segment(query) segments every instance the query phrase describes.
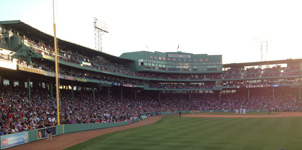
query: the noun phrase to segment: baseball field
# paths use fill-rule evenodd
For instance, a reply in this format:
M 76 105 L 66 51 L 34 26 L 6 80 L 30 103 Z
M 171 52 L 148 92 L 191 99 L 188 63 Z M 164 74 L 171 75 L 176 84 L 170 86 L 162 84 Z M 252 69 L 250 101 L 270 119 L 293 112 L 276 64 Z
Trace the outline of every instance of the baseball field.
M 202 113 L 193 115 L 189 114 L 178 118 L 178 115 L 166 116 L 161 119 L 154 124 L 130 129 L 106 134 L 92 139 L 71 147 L 67 148 L 68 150 L 77 149 L 86 149 L 123 150 L 302 150 L 302 117 L 293 115 L 289 117 L 285 114 L 274 113 L 267 117 L 266 114 L 258 114 L 236 115 L 228 113 Z

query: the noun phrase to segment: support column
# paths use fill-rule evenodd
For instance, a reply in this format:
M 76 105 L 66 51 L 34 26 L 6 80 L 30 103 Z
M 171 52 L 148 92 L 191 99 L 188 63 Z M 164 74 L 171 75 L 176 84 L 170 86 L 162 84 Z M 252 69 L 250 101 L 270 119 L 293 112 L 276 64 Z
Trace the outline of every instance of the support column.
M 222 91 L 219 91 L 219 100 L 221 100 Z
M 248 102 L 250 99 L 250 89 L 248 89 Z
M 0 87 L 4 86 L 3 85 L 3 80 L 1 74 L 0 76 Z
M 189 91 L 189 101 L 191 101 L 191 91 Z
M 301 86 L 299 89 L 299 98 L 301 101 Z
M 107 91 L 108 95 L 107 93 L 108 97 L 108 101 L 110 101 L 110 87 L 108 87 L 108 93 Z
M 275 94 L 275 88 L 272 88 L 272 97 L 270 101 L 269 108 L 269 114 L 270 116 L 270 112 L 272 111 L 271 108 L 271 104 L 273 100 L 274 102 Z
M 159 91 L 158 97 L 159 95 L 158 99 L 159 97 L 159 102 L 161 98 L 160 93 Z
M 95 90 L 96 89 L 92 88 L 93 100 L 94 102 L 95 100 Z
M 53 98 L 53 82 L 50 82 L 50 94 L 52 100 Z
M 30 83 L 30 79 L 29 77 L 27 82 L 28 88 L 28 98 L 31 99 L 31 88 Z
M 135 89 L 134 94 L 134 99 L 136 102 L 137 96 L 137 91 Z
M 123 88 L 121 86 L 121 99 L 123 102 Z
M 10 87 L 14 87 L 13 82 L 14 84 L 13 79 L 9 79 L 9 85 Z
M 273 88 L 272 93 L 272 100 L 276 99 L 275 98 L 275 88 Z
M 39 81 L 35 80 L 37 81 L 33 82 L 33 89 L 39 89 Z
M 74 86 L 72 85 L 71 95 L 72 99 L 73 102 L 74 100 Z
M 25 81 L 21 79 L 20 81 L 19 79 L 19 87 L 24 88 L 25 88 Z M 0 78 L 1 85 L 0 85 L 1 87 L 3 83 L 1 79 Z

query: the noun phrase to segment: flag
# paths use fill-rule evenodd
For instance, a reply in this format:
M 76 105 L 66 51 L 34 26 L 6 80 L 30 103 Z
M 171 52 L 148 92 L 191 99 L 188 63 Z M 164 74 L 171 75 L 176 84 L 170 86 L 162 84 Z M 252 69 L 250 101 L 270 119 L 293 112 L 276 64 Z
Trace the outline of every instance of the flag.
M 177 51 L 179 49 L 179 45 L 178 44 Z
M 153 59 L 153 56 L 150 55 L 150 57 L 149 55 L 150 59 Z
M 205 59 L 206 62 L 210 60 L 206 58 Z

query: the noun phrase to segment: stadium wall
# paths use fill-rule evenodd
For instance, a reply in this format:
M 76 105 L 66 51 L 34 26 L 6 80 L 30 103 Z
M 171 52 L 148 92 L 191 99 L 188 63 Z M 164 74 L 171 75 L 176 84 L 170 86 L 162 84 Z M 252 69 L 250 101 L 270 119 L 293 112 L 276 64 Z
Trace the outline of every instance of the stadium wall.
M 1 140 L 0 149 L 4 149 L 20 145 L 25 144 L 36 141 L 41 140 L 46 138 L 46 128 L 41 128 L 43 129 L 37 129 L 18 133 L 1 136 Z M 98 123 L 78 124 L 68 124 L 60 125 L 52 127 L 55 133 L 53 136 L 62 135 L 62 134 L 92 130 L 100 129 L 109 128 L 127 125 L 133 123 L 140 121 L 137 119 L 132 119 L 131 121 L 127 121 L 111 123 Z M 177 113 L 180 111 L 175 112 L 171 112 L 159 113 L 156 114 L 163 115 Z M 143 115 L 139 118 L 142 120 L 147 119 L 147 115 Z M 188 111 L 181 111 L 183 113 L 190 112 Z M 23 134 L 21 135 L 18 134 Z M 25 134 L 26 136 L 23 135 Z M 7 141 L 5 142 L 2 141 Z
M 235 110 L 199 110 L 194 112 L 196 113 L 201 112 L 199 113 L 206 112 L 235 112 Z M 246 110 L 246 112 L 268 112 L 268 110 Z M 190 111 L 191 113 L 193 112 L 191 111 Z
M 1 136 L 1 140 L 0 149 L 4 149 L 20 145 L 25 144 L 36 141 L 41 140 L 46 138 L 45 133 L 42 133 L 47 129 L 43 128 L 45 129 L 39 129 L 27 131 L 19 133 L 5 135 Z M 130 122 L 126 121 L 113 123 L 99 123 L 79 124 L 72 124 L 60 125 L 53 127 L 52 127 L 55 133 L 53 136 L 55 136 L 68 133 L 78 132 L 92 130 L 116 127 L 131 124 L 131 122 L 137 122 L 139 120 L 135 119 L 134 119 Z

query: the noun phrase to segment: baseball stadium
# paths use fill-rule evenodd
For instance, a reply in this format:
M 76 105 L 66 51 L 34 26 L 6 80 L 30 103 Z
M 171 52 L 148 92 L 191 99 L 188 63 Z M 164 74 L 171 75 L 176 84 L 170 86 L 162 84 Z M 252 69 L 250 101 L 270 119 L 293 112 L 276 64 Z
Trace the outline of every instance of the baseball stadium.
M 176 0 L 153 1 L 143 0 L 117 0 L 113 1 L 97 0 L 82 1 L 72 0 L 13 0 L 1 0 L 0 14 L 0 149 L 11 150 L 137 150 L 302 150 L 302 59 L 301 55 L 302 43 L 302 22 L 296 18 L 301 18 L 302 11 L 300 3 L 292 0 L 285 1 L 262 0 L 244 1 L 234 0 L 192 1 Z
M 196 54 L 178 51 L 174 52 L 162 52 L 138 51 L 124 53 L 118 57 L 57 38 L 57 48 L 54 48 L 55 38 L 19 20 L 11 21 L 1 21 L 0 70 L 1 149 L 101 149 L 118 150 L 122 149 L 137 150 L 141 149 L 174 150 L 190 150 L 199 149 L 212 150 L 216 149 L 231 150 L 237 149 L 252 150 L 295 150 L 302 149 L 302 102 L 301 98 L 302 76 L 302 59 L 293 59 L 223 64 L 221 55 Z

